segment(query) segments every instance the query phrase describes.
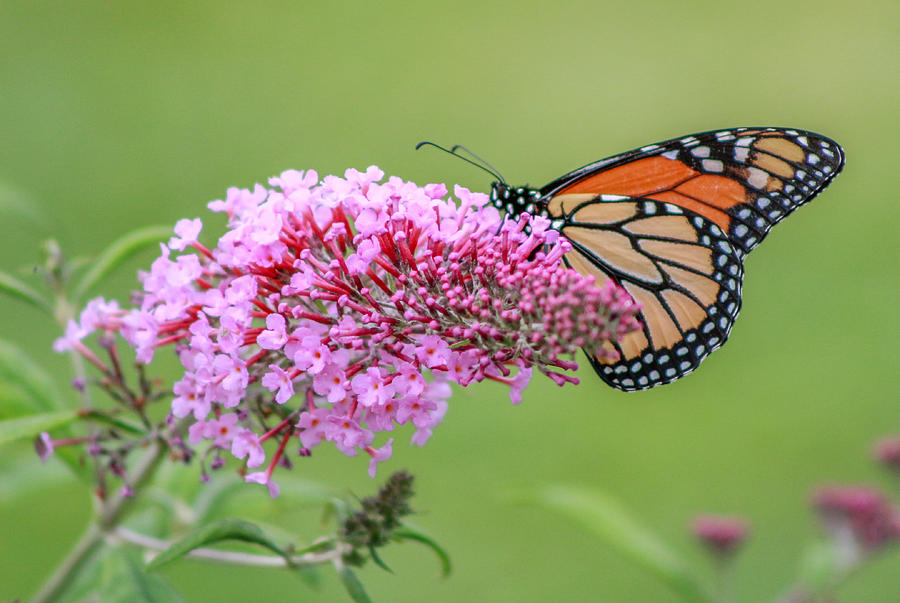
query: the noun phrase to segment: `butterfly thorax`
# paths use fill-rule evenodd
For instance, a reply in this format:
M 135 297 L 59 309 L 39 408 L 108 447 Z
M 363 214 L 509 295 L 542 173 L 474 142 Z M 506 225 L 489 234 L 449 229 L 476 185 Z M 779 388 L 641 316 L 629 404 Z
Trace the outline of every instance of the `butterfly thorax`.
M 542 200 L 540 191 L 526 187 L 512 187 L 503 182 L 494 182 L 491 187 L 490 202 L 498 209 L 512 216 L 516 216 L 522 213 L 528 213 L 532 215 L 546 215 L 546 202 Z

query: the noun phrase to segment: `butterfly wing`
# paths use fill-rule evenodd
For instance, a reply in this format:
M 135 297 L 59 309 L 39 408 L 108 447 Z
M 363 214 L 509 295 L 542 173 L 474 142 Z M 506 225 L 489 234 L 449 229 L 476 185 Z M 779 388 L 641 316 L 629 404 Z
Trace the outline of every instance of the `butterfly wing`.
M 574 249 L 564 256 L 566 263 L 582 273 L 594 275 L 599 284 L 612 279 L 627 290 L 642 306 L 643 331 L 628 334 L 615 348 L 620 355 L 617 361 L 592 356 L 591 362 L 601 378 L 613 387 L 627 391 L 645 389 L 676 380 L 696 368 L 709 353 L 723 344 L 740 309 L 743 269 L 738 251 L 718 225 L 696 212 L 652 199 L 610 195 L 601 195 L 576 201 L 571 196 L 561 205 L 562 233 L 572 244 Z
M 724 344 L 740 308 L 744 257 L 763 240 L 773 226 L 824 189 L 843 167 L 844 153 L 836 142 L 809 131 L 777 128 L 739 128 L 702 133 L 650 145 L 584 166 L 544 186 L 537 195 L 560 232 L 572 242 L 574 249 L 565 257 L 568 265 L 603 282 L 612 278 L 642 304 L 643 331 L 628 335 L 616 348 L 620 359 L 590 358 L 596 371 L 611 386 L 628 391 L 645 389 L 678 379 L 696 368 L 709 353 Z
M 585 166 L 550 183 L 539 191 L 553 217 L 561 216 L 562 206 L 603 194 L 644 197 L 673 204 L 701 215 L 721 228 L 742 257 L 759 244 L 773 226 L 824 189 L 843 167 L 844 155 L 840 146 L 826 137 L 802 130 L 775 128 L 737 128 L 697 134 L 647 146 Z

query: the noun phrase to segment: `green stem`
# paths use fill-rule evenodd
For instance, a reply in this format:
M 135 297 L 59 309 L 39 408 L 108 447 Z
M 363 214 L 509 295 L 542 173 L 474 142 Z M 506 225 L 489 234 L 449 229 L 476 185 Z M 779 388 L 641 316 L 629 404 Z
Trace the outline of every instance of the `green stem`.
M 187 556 L 198 559 L 225 564 L 259 567 L 311 567 L 327 563 L 332 563 L 335 559 L 339 559 L 350 550 L 349 546 L 343 543 L 336 543 L 335 548 L 322 553 L 315 553 L 309 552 L 291 557 L 289 562 L 283 557 L 204 548 L 197 548 L 190 551 Z M 150 551 L 160 552 L 166 550 L 172 546 L 173 542 L 154 538 L 120 527 L 114 532 L 114 537 L 119 540 L 142 547 Z
M 100 545 L 107 534 L 115 529 L 123 515 L 129 508 L 135 498 L 117 495 L 104 504 L 100 505 L 96 517 L 79 540 L 55 570 L 51 576 L 35 596 L 34 603 L 43 603 L 56 600 L 70 585 Z M 147 454 L 132 473 L 132 484 L 135 494 L 152 476 L 166 452 L 166 446 L 159 441 L 152 444 Z
M 102 542 L 102 532 L 96 523 L 91 523 L 83 535 L 70 551 L 41 589 L 35 596 L 34 603 L 42 603 L 54 600 L 68 588 L 74 579 Z
M 720 603 L 732 603 L 735 599 L 735 592 L 733 580 L 734 573 L 733 568 L 734 567 L 732 556 L 726 553 L 724 555 L 716 559 L 717 596 L 716 600 Z

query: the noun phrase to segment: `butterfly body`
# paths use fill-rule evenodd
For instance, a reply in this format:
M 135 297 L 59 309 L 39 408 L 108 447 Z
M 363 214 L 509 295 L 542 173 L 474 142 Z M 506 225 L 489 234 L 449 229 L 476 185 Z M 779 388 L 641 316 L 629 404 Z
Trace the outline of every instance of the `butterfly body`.
M 737 128 L 696 134 L 650 145 L 584 166 L 538 189 L 510 186 L 501 181 L 492 184 L 491 203 L 513 215 L 524 213 L 545 216 L 574 246 L 564 259 L 571 268 L 594 276 L 599 284 L 611 280 L 625 288 L 642 306 L 643 331 L 630 334 L 615 347 L 620 359 L 590 358 L 599 376 L 610 385 L 629 392 L 671 382 L 691 372 L 713 351 L 725 343 L 740 309 L 744 257 L 766 237 L 773 226 L 825 188 L 843 167 L 844 157 L 840 145 L 822 136 L 801 130 L 776 128 Z

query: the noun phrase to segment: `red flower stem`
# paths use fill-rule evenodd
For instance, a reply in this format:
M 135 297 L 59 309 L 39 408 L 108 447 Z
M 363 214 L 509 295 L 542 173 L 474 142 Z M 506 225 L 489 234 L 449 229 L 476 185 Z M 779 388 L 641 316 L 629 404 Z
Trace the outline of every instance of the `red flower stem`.
M 283 430 L 285 426 L 286 426 L 294 420 L 295 412 L 293 412 L 286 418 L 275 427 L 265 434 L 259 438 L 260 444 Z

